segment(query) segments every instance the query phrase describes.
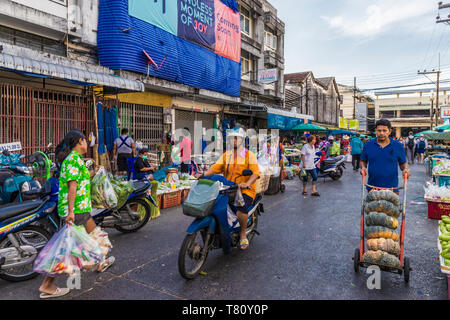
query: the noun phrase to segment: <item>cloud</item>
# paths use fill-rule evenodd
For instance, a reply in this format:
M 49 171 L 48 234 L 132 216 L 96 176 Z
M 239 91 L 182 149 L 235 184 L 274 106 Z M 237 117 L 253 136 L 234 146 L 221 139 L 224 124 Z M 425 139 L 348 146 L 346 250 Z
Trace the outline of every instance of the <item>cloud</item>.
M 433 1 L 425 0 L 377 0 L 379 1 L 370 0 L 371 4 L 363 8 L 360 1 L 357 2 L 353 0 L 349 2 L 345 9 L 345 14 L 333 16 L 322 16 L 321 18 L 326 21 L 331 28 L 336 29 L 345 35 L 355 37 L 367 36 L 371 37 L 387 31 L 397 23 L 406 21 L 413 18 L 418 18 L 437 9 L 437 5 Z

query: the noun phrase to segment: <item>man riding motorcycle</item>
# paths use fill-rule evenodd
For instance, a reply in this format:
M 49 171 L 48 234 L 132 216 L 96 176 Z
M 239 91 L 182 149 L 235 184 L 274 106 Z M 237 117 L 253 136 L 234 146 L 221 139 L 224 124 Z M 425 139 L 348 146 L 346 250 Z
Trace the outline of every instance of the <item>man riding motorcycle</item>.
M 227 180 L 232 181 L 237 183 L 241 189 L 245 203 L 243 206 L 234 208 L 237 213 L 238 220 L 241 228 L 240 237 L 240 247 L 243 251 L 248 248 L 249 242 L 246 236 L 246 229 L 249 209 L 253 203 L 256 195 L 256 188 L 255 184 L 256 180 L 260 178 L 258 163 L 255 154 L 245 148 L 244 144 L 246 136 L 245 130 L 241 128 L 235 128 L 228 133 L 228 139 L 227 143 L 231 143 L 232 145 L 231 151 L 224 152 L 219 159 L 204 175 L 208 177 L 217 174 L 223 174 Z M 242 175 L 244 170 L 249 169 L 253 171 L 253 175 L 249 177 L 243 177 Z

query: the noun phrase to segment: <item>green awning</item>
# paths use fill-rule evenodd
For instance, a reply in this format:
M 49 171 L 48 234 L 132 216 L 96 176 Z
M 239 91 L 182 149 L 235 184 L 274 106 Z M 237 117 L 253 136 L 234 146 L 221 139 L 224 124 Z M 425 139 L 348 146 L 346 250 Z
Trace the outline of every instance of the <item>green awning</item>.
M 290 130 L 295 131 L 300 131 L 317 132 L 326 132 L 327 130 L 327 129 L 317 125 L 311 124 L 301 124 L 296 126 L 292 129 Z
M 446 124 L 433 128 L 436 130 L 450 130 L 450 124 Z
M 414 137 L 420 137 L 421 134 L 432 134 L 437 133 L 436 131 L 432 130 L 428 130 L 426 131 L 420 132 L 414 135 Z
M 424 134 L 424 138 L 428 140 L 439 140 L 450 141 L 450 132 L 443 132 L 441 133 L 435 132 L 431 133 L 428 133 Z

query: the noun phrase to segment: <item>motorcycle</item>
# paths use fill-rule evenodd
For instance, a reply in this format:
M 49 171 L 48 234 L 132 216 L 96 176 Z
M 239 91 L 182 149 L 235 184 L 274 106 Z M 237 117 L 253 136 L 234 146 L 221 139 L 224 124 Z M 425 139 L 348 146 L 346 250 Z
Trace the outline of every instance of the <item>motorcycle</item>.
M 151 196 L 151 181 L 142 180 L 140 181 L 131 181 L 132 185 L 135 190 L 131 193 L 126 202 L 121 208 L 107 209 L 93 209 L 91 214 L 96 224 L 102 228 L 114 228 L 123 233 L 128 233 L 135 232 L 145 226 L 149 220 L 151 215 L 151 208 L 148 202 L 157 207 L 158 205 Z
M 52 231 L 56 231 L 57 227 L 55 214 L 57 206 L 57 202 L 52 194 L 56 191 L 52 189 L 50 183 L 46 183 L 42 188 L 39 184 L 34 184 L 32 182 L 25 182 L 29 190 L 21 193 L 25 201 L 18 203 L 11 203 L 0 207 L 0 278 L 5 280 L 14 282 L 27 280 L 36 277 L 38 274 L 33 271 L 33 263 L 40 251 L 47 243 L 51 238 L 51 234 L 48 230 L 50 227 Z
M 210 185 L 219 183 L 220 187 L 216 186 L 217 196 L 213 195 L 208 209 L 200 210 L 196 213 L 191 213 L 185 203 L 189 201 L 189 195 L 183 206 L 183 214 L 196 218 L 188 228 L 187 233 L 179 252 L 178 261 L 178 266 L 181 276 L 188 280 L 196 277 L 199 273 L 207 258 L 209 251 L 217 249 L 222 249 L 225 253 L 229 253 L 231 249 L 239 247 L 240 237 L 240 228 L 236 213 L 230 208 L 229 204 L 230 196 L 238 191 L 238 185 L 230 181 L 221 176 L 215 175 L 214 176 L 200 180 L 190 193 L 196 193 L 195 189 L 200 185 Z M 262 194 L 258 194 L 255 199 L 253 204 L 249 211 L 249 215 L 246 232 L 249 243 L 253 240 L 255 234 L 259 234 L 257 230 L 259 216 L 265 211 L 262 202 Z M 209 188 L 204 188 L 199 194 L 199 198 L 207 199 L 212 196 Z M 242 176 L 250 176 L 254 173 L 248 169 L 243 172 Z
M 0 205 L 23 201 L 21 193 L 22 185 L 26 182 L 32 180 L 30 167 L 20 162 L 26 157 L 24 156 L 4 150 L 1 155 L 0 160 Z
M 318 176 L 318 178 L 324 178 L 329 177 L 335 181 L 339 180 L 343 175 L 343 169 L 345 169 L 345 157 L 341 156 L 329 158 L 324 159 L 324 155 L 323 151 L 318 151 L 314 160 Z

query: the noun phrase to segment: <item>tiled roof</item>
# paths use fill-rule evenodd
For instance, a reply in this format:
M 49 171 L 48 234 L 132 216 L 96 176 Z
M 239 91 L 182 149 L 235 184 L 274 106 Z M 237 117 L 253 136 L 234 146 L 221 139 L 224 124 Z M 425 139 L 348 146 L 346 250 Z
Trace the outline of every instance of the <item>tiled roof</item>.
M 291 83 L 303 83 L 312 72 L 308 71 L 309 72 L 305 72 L 286 74 L 284 76 L 285 82 L 289 81 Z

